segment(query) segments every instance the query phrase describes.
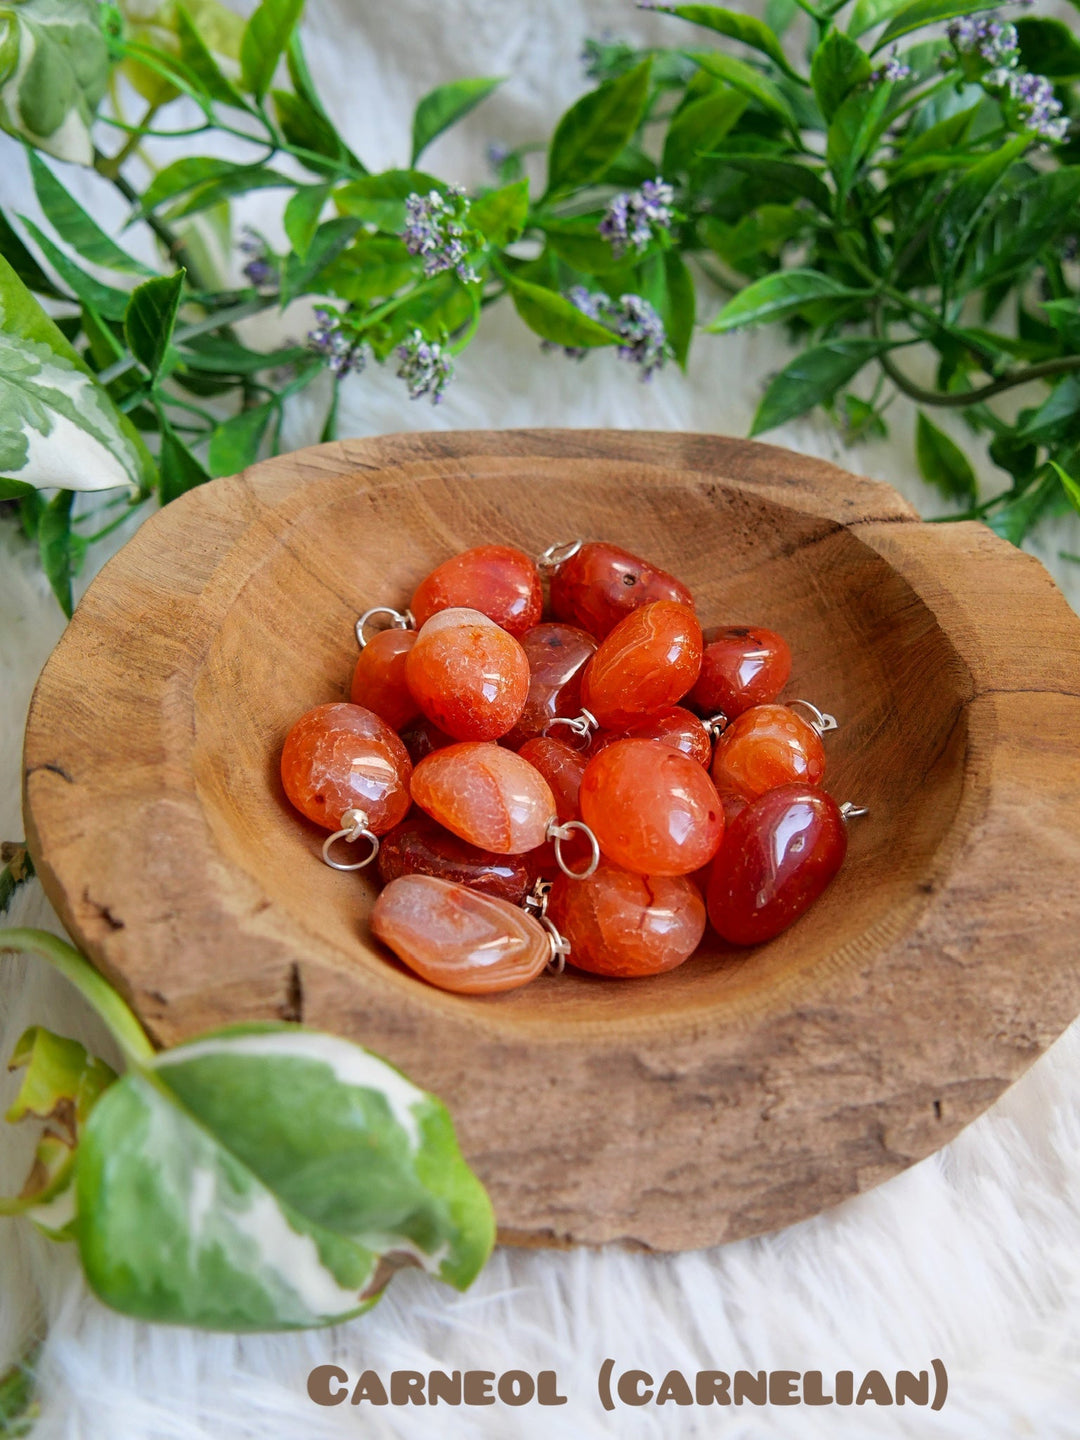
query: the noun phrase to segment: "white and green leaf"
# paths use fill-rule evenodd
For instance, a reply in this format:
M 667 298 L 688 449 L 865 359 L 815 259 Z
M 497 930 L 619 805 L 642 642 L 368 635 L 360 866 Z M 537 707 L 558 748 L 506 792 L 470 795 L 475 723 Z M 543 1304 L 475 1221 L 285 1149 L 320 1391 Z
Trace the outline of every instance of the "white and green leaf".
M 96 108 L 105 91 L 109 68 L 108 52 L 101 28 L 101 7 L 93 0 L 4 0 L 0 5 L 0 127 L 59 159 L 90 166 L 94 157 L 90 130 Z

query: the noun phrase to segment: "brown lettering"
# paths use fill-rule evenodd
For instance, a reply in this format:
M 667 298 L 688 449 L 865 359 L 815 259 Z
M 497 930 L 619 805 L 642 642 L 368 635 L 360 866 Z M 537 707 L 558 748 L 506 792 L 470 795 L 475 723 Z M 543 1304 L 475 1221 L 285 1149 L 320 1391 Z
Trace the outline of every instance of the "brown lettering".
M 696 1379 L 696 1400 L 698 1405 L 706 1405 L 714 1403 L 725 1405 L 731 1405 L 731 1399 L 729 1391 L 730 1377 L 726 1372 L 714 1371 L 698 1372 Z
M 836 1374 L 835 1388 L 836 1392 L 836 1403 L 842 1405 L 851 1405 L 853 1401 L 853 1371 L 841 1371 Z
M 533 1398 L 535 1387 L 532 1376 L 526 1371 L 515 1370 L 503 1373 L 499 1378 L 497 1388 L 499 1398 L 503 1403 L 514 1406 L 526 1404 Z
M 912 1372 L 900 1371 L 896 1373 L 895 1386 L 895 1399 L 897 1405 L 902 1405 L 907 1401 L 923 1406 L 930 1402 L 930 1384 L 928 1371 L 920 1371 L 917 1376 Z
M 769 1403 L 774 1406 L 795 1405 L 801 1403 L 798 1391 L 799 1372 L 789 1371 L 777 1371 L 769 1373 Z
M 390 1378 L 390 1393 L 391 1403 L 398 1405 L 414 1404 L 422 1405 L 427 1404 L 424 1393 L 424 1376 L 421 1372 L 407 1371 L 393 1371 Z
M 347 1372 L 335 1365 L 322 1365 L 312 1369 L 307 1380 L 307 1390 L 309 1397 L 314 1403 L 324 1406 L 330 1406 L 342 1403 L 348 1395 L 347 1383 L 349 1378 Z M 331 1381 L 341 1382 L 341 1388 L 330 1389 Z
M 556 1372 L 552 1370 L 539 1371 L 537 1377 L 537 1400 L 540 1405 L 549 1406 L 567 1404 L 567 1397 L 558 1394 L 558 1384 Z
M 735 1405 L 741 1405 L 745 1399 L 756 1405 L 766 1405 L 768 1391 L 767 1374 L 764 1370 L 754 1373 L 743 1370 L 735 1371 L 733 1386 L 733 1397 Z
M 389 1403 L 385 1389 L 378 1374 L 371 1370 L 366 1370 L 361 1375 L 352 1395 L 351 1404 L 356 1405 L 365 1400 L 376 1405 L 385 1405 Z
M 876 1405 L 887 1406 L 893 1404 L 893 1399 L 887 1383 L 883 1375 L 878 1370 L 871 1370 L 866 1374 L 857 1394 L 855 1403 L 860 1405 L 872 1400 Z
M 671 1370 L 664 1378 L 657 1392 L 656 1401 L 658 1405 L 673 1399 L 679 1405 L 693 1405 L 693 1396 L 685 1377 L 677 1370 Z
M 450 1375 L 441 1371 L 431 1371 L 428 1377 L 428 1404 L 435 1405 L 441 1401 L 451 1405 L 460 1405 L 462 1401 L 462 1373 L 456 1370 Z
M 464 1373 L 464 1404 L 469 1405 L 487 1405 L 495 1403 L 495 1397 L 492 1390 L 496 1372 L 468 1371 Z
M 833 1397 L 824 1394 L 822 1372 L 812 1371 L 804 1373 L 802 1398 L 805 1404 L 817 1406 L 833 1404 Z
M 640 1370 L 631 1370 L 621 1373 L 617 1383 L 617 1392 L 620 1400 L 624 1405 L 639 1406 L 648 1403 L 653 1397 L 652 1378 L 648 1373 Z

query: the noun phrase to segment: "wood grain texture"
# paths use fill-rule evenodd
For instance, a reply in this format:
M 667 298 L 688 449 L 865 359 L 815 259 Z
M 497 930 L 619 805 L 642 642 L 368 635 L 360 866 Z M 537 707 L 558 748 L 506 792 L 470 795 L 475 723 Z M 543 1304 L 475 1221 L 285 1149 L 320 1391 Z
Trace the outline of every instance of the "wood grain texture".
M 780 449 L 717 437 L 620 432 L 524 431 L 406 435 L 326 445 L 269 461 L 190 493 L 150 519 L 93 584 L 38 683 L 25 742 L 26 823 L 34 864 L 71 933 L 165 1045 L 226 1021 L 279 1016 L 351 1036 L 392 1061 L 450 1105 L 466 1155 L 489 1188 L 508 1243 L 626 1242 L 675 1251 L 749 1235 L 796 1221 L 887 1178 L 945 1143 L 1020 1074 L 1080 1010 L 1080 885 L 1080 625 L 1040 565 L 975 524 L 925 525 L 890 488 Z M 501 997 L 457 997 L 426 987 L 368 938 L 371 881 L 327 870 L 317 859 L 323 834 L 292 813 L 279 787 L 278 758 L 286 730 L 306 708 L 345 697 L 354 657 L 353 619 L 370 604 L 403 604 L 426 571 L 457 550 L 492 540 L 538 551 L 577 534 L 625 545 L 687 581 L 706 624 L 762 623 L 788 637 L 796 662 L 786 696 L 807 696 L 841 720 L 828 742 L 827 789 L 871 808 L 852 830 L 847 864 L 824 898 L 790 931 L 755 951 L 728 950 L 714 939 L 672 974 L 622 984 L 571 971 Z

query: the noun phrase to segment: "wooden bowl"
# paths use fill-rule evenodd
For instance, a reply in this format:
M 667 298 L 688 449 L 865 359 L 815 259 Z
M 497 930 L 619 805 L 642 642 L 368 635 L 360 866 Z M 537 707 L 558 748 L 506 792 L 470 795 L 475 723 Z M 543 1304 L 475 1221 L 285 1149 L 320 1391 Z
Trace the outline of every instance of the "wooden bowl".
M 313 447 L 197 489 L 151 518 L 92 585 L 39 681 L 24 748 L 27 834 L 37 871 L 70 932 L 165 1045 L 226 1022 L 278 1016 L 353 1037 L 387 1058 L 450 1105 L 465 1152 L 490 1190 L 506 1243 L 620 1242 L 688 1250 L 788 1224 L 882 1181 L 945 1143 L 1017 1078 L 1080 1009 L 1076 938 L 1080 930 L 1080 625 L 1040 564 L 975 524 L 925 525 L 892 489 L 783 450 L 723 438 L 652 433 L 528 431 L 405 435 Z M 277 768 L 284 735 L 303 710 L 348 695 L 357 613 L 378 602 L 401 606 L 435 563 L 472 544 L 504 541 L 534 553 L 571 536 L 608 539 L 646 556 L 691 584 L 704 624 L 761 623 L 787 636 L 796 661 L 788 696 L 806 696 L 841 720 L 827 741 L 829 790 L 865 806 L 841 874 L 819 903 L 785 935 L 755 950 L 731 950 L 709 937 L 695 958 L 667 976 L 618 983 L 571 971 L 502 997 L 442 994 L 411 975 L 368 937 L 372 881 L 328 870 L 317 858 L 323 835 L 290 810 Z

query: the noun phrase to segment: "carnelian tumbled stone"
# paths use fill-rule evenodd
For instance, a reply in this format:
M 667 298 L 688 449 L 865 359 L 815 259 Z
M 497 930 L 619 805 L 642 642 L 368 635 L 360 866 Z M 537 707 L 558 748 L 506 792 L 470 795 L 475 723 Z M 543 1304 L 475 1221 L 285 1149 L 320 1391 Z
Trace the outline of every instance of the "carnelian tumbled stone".
M 604 728 L 616 729 L 634 723 L 639 717 L 675 704 L 691 689 L 699 674 L 702 651 L 702 633 L 694 612 L 685 605 L 660 600 L 634 610 L 611 631 L 588 664 L 582 683 L 582 703 Z
M 709 919 L 722 938 L 736 944 L 749 945 L 769 940 L 793 923 L 824 890 L 842 865 L 847 845 L 846 825 L 837 804 L 826 792 L 810 785 L 786 784 L 766 792 L 733 820 L 721 851 L 713 865 L 707 892 Z
M 341 827 L 343 813 L 350 808 L 361 811 L 366 817 L 366 828 L 380 835 L 402 820 L 409 807 L 412 765 L 405 747 L 391 728 L 378 715 L 362 707 L 344 702 L 320 705 L 302 716 L 288 733 L 281 756 L 281 780 L 289 800 L 303 815 L 333 832 Z
M 457 993 L 480 994 L 516 989 L 538 977 L 552 956 L 548 934 L 530 914 L 505 901 L 449 881 L 415 873 L 394 880 L 379 894 L 370 916 L 371 929 L 410 969 L 432 984 Z
M 352 703 L 365 707 L 381 717 L 396 731 L 421 714 L 406 680 L 406 658 L 418 638 L 415 632 L 399 629 L 388 629 L 376 633 L 362 649 L 353 674 L 350 697 Z
M 711 773 L 718 792 L 737 792 L 750 800 L 777 786 L 799 782 L 816 786 L 822 781 L 825 768 L 824 749 L 819 734 L 793 710 L 781 705 L 760 705 L 746 711 L 724 730 L 715 746 Z
M 551 609 L 557 619 L 583 628 L 601 640 L 629 613 L 642 605 L 660 600 L 674 601 L 692 609 L 694 602 L 690 591 L 675 577 L 618 547 L 607 543 L 591 542 L 585 544 L 556 570 L 550 582 Z
M 403 875 L 424 874 L 459 883 L 514 904 L 520 904 L 531 886 L 531 870 L 522 857 L 481 850 L 443 828 L 423 812 L 415 812 L 383 836 L 378 855 L 378 867 L 381 881 L 387 884 Z
M 442 563 L 421 582 L 414 593 L 410 607 L 417 626 L 421 627 L 433 614 L 447 609 L 464 607 L 477 610 L 514 635 L 520 637 L 540 620 L 542 609 L 542 585 L 535 563 L 520 550 L 500 545 L 484 545 L 466 551 Z
M 774 702 L 786 683 L 791 672 L 791 654 L 787 643 L 776 633 L 760 627 L 729 627 L 707 632 L 699 678 L 689 696 L 689 702 L 708 715 L 720 711 L 731 720 L 753 706 Z
M 557 808 L 550 786 L 537 769 L 514 752 L 494 744 L 463 742 L 435 751 L 416 766 L 412 776 L 412 798 L 431 818 L 475 846 L 502 854 L 522 854 L 543 844 L 549 824 L 556 818 Z
M 589 754 L 594 755 L 617 739 L 624 738 L 655 739 L 686 754 L 707 768 L 712 760 L 712 740 L 702 721 L 690 711 L 681 706 L 671 706 L 642 717 L 617 731 L 601 731 L 594 737 Z
M 581 709 L 581 681 L 585 666 L 597 649 L 597 641 L 584 630 L 569 625 L 546 623 L 534 626 L 520 639 L 530 666 L 529 692 L 523 710 L 514 728 L 505 738 L 511 748 L 519 749 L 524 742 L 541 734 L 554 717 L 575 717 Z
M 620 867 L 650 876 L 685 876 L 703 867 L 717 851 L 725 834 L 722 805 L 707 772 L 697 761 L 656 740 L 625 739 L 614 742 L 589 761 L 580 790 L 582 817 L 597 839 L 603 855 Z
M 509 732 L 521 714 L 529 689 L 529 663 L 519 643 L 488 617 L 477 610 L 454 608 L 438 612 L 424 624 L 406 658 L 406 676 L 410 690 L 427 718 L 456 740 L 491 741 Z
M 580 814 L 579 795 L 581 782 L 588 762 L 586 756 L 557 739 L 540 736 L 526 742 L 516 753 L 537 769 L 549 785 L 555 798 L 559 823 L 578 818 Z
M 706 921 L 705 903 L 697 887 L 686 877 L 661 877 L 633 873 L 603 861 L 591 877 L 577 882 L 561 875 L 556 878 L 549 895 L 548 913 L 562 935 L 570 942 L 569 963 L 590 973 L 625 978 L 657 974 L 674 968 L 691 956 L 702 939 Z

